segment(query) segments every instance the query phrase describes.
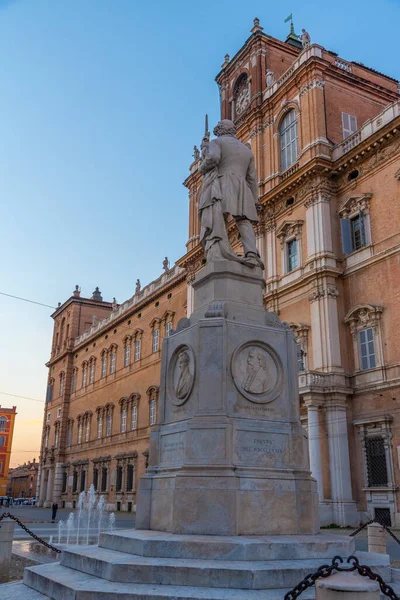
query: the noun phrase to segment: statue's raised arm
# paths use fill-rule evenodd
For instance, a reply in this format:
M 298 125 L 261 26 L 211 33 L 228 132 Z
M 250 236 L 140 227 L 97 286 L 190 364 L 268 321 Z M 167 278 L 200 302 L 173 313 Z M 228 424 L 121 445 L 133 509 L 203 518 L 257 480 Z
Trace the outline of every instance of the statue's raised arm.
M 234 123 L 229 120 L 221 120 L 213 130 L 218 139 L 210 141 L 204 138 L 202 145 L 202 161 L 199 169 L 204 175 L 198 208 L 201 226 L 200 239 L 204 249 L 207 262 L 214 260 L 227 259 L 242 263 L 250 267 L 264 267 L 257 249 L 254 228 L 258 221 L 257 209 L 259 205 L 258 196 L 258 182 L 253 153 L 249 147 L 241 142 L 236 137 L 236 129 Z M 236 255 L 230 245 L 227 232 L 227 222 L 229 215 L 233 217 L 239 230 L 245 256 Z

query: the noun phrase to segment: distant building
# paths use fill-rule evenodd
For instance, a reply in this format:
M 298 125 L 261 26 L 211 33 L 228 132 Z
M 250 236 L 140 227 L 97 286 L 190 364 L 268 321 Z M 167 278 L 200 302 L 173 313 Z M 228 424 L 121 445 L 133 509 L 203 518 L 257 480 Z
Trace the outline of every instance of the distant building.
M 216 79 L 220 90 L 221 118 L 235 121 L 238 138 L 251 145 L 256 161 L 262 210 L 256 232 L 259 251 L 265 264 L 265 308 L 289 323 L 298 342 L 299 404 L 304 426 L 308 430 L 311 470 L 318 483 L 322 524 L 356 525 L 360 520 L 376 516 L 400 527 L 400 343 L 396 334 L 400 313 L 400 100 L 397 81 L 362 64 L 345 60 L 315 43 L 303 48 L 293 29 L 284 43 L 264 33 L 257 19 L 246 42 L 233 58 L 227 56 Z M 197 204 L 201 186 L 200 159 L 196 151 L 185 184 L 189 191 L 189 236 L 186 253 L 174 267 L 119 306 L 96 298 L 85 299 L 77 292 L 53 313 L 54 327 L 40 464 L 40 502 L 50 504 L 53 498 L 71 507 L 92 482 L 111 509 L 130 510 L 135 503 L 138 478 L 145 471 L 150 431 L 157 421 L 161 342 L 193 308 L 192 279 L 202 265 Z M 229 231 L 231 242 L 241 251 L 239 234 L 233 222 Z
M 35 497 L 39 464 L 34 458 L 32 461 L 11 469 L 9 471 L 7 483 L 7 494 L 15 499 L 16 498 L 30 498 Z
M 2 408 L 0 405 L 0 496 L 5 496 L 7 493 L 7 482 L 12 445 L 15 418 L 16 416 L 16 407 L 8 408 Z

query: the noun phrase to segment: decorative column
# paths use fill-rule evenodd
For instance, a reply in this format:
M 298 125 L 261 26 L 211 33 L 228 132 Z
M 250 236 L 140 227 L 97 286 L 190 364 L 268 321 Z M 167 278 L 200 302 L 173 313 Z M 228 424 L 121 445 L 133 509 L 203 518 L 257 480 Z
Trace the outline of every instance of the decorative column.
M 54 474 L 53 467 L 49 469 L 48 477 L 46 494 L 46 498 L 44 506 L 47 507 L 51 506 L 51 505 L 53 501 L 53 478 Z
M 43 465 L 41 468 L 41 476 L 39 490 L 39 499 L 38 506 L 43 506 L 44 503 L 46 499 L 47 489 L 46 484 L 45 486 L 46 480 L 45 481 L 46 474 L 46 470 Z
M 57 462 L 55 466 L 54 481 L 53 499 L 52 500 L 54 499 L 57 503 L 60 502 L 61 496 L 62 485 L 63 477 L 63 470 L 64 464 L 60 462 Z
M 328 371 L 342 371 L 341 363 L 339 333 L 339 328 L 337 302 L 338 290 L 334 285 L 324 284 L 319 286 L 313 291 L 309 297 L 311 314 L 311 326 L 313 353 L 313 368 Z
M 318 404 L 314 404 L 310 402 L 306 403 L 308 415 L 308 436 L 309 446 L 310 468 L 312 476 L 317 480 L 319 500 L 323 501 L 323 484 L 322 465 L 320 440 L 319 413 Z
M 267 281 L 277 278 L 276 246 L 275 223 L 270 222 L 265 226 L 266 238 L 265 242 L 266 246 L 266 272 L 265 274 Z
M 342 397 L 333 397 L 325 402 L 328 436 L 329 458 L 331 482 L 331 492 L 333 516 L 335 524 L 344 526 L 349 525 L 356 526 L 359 522 L 359 518 L 355 503 L 352 498 L 352 490 L 348 438 L 346 406 L 346 400 Z

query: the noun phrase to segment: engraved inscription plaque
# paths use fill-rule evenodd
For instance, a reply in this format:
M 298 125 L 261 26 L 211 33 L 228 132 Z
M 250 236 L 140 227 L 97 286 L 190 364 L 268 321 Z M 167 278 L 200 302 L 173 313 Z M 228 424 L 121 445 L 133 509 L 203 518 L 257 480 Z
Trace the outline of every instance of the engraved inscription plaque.
M 278 468 L 284 466 L 288 458 L 289 447 L 288 442 L 288 434 L 282 433 L 264 432 L 260 432 L 249 430 L 239 430 L 237 433 L 235 451 L 237 463 L 244 464 L 255 465 L 261 467 L 274 467 Z
M 275 351 L 265 343 L 254 341 L 245 344 L 236 349 L 232 357 L 231 369 L 233 379 L 237 388 L 241 394 L 249 400 L 256 403 L 267 403 L 273 401 L 281 392 L 283 380 L 283 371 L 280 360 Z
M 188 399 L 191 393 L 193 387 L 195 375 L 195 360 L 193 351 L 190 346 L 184 345 L 177 348 L 171 357 L 168 370 L 168 385 L 169 395 L 173 403 L 177 406 L 184 404 Z
M 178 432 L 161 436 L 161 442 L 160 446 L 161 452 L 161 463 L 179 464 L 183 461 L 184 451 L 184 432 Z

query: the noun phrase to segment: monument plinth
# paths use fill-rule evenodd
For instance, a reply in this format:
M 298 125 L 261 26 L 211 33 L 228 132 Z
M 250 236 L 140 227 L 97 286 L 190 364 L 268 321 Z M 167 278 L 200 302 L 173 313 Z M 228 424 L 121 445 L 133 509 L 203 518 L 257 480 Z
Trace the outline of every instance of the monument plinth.
M 219 535 L 316 534 L 319 530 L 317 488 L 309 470 L 306 437 L 299 420 L 296 343 L 288 326 L 280 322 L 276 315 L 265 311 L 262 296 L 264 282 L 260 268 L 221 259 L 209 263 L 199 272 L 194 283 L 194 311 L 190 318 L 182 320 L 173 334 L 164 340 L 161 377 L 159 424 L 151 433 L 149 466 L 139 485 L 136 527 L 173 533 Z

